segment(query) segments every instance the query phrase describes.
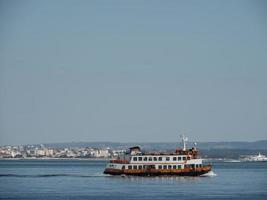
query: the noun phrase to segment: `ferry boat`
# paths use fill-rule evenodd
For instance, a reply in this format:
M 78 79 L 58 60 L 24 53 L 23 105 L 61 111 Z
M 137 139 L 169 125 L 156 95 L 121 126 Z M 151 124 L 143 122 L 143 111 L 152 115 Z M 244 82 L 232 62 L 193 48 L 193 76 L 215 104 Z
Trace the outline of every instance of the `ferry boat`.
M 211 165 L 203 165 L 202 160 L 199 156 L 199 152 L 197 148 L 193 146 L 190 150 L 186 148 L 186 142 L 188 139 L 184 136 L 182 136 L 183 149 L 178 148 L 173 152 L 168 153 L 162 152 L 154 152 L 146 153 L 142 152 L 139 146 L 131 147 L 129 153 L 110 161 L 107 165 L 104 171 L 104 174 L 117 175 L 124 175 L 147 176 L 172 175 L 183 176 L 198 176 L 203 175 L 211 171 Z

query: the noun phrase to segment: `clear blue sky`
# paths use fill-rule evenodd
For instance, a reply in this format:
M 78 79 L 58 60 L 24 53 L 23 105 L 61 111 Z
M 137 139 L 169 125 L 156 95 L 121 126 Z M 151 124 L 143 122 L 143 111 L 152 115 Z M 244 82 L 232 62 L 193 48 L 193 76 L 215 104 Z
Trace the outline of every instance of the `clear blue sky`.
M 194 141 L 227 141 L 236 140 L 249 141 L 267 139 L 267 1 L 250 0 L 230 1 L 123 1 L 88 1 L 82 0 L 72 1 L 0 0 L 0 145 L 74 141 L 153 141 L 176 141 L 179 137 L 179 130 L 188 130 L 187 135 Z

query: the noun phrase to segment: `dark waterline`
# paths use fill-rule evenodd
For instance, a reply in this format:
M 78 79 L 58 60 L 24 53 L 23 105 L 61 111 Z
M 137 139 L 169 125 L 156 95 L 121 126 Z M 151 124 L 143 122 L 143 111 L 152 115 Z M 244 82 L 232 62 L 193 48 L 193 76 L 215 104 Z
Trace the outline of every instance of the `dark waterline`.
M 102 173 L 107 161 L 69 160 L 0 160 L 0 199 L 107 199 L 111 200 L 124 199 L 189 199 L 267 199 L 267 162 L 263 163 L 225 163 L 219 162 L 213 163 L 214 169 L 217 176 L 213 177 L 131 177 L 109 176 Z

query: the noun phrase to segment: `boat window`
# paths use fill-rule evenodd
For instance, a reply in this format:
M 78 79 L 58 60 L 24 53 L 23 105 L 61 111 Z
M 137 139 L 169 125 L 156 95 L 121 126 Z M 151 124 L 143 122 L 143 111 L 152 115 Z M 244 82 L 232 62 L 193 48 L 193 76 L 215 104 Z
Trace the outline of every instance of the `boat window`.
M 181 169 L 181 165 L 177 165 L 178 169 Z
M 176 169 L 176 165 L 173 165 L 173 169 Z
M 142 157 L 138 157 L 138 160 L 141 161 L 142 161 Z
M 138 169 L 142 169 L 142 165 L 140 165 L 139 164 Z
M 137 161 L 137 157 L 133 157 L 133 161 Z
M 123 171 L 125 168 L 124 164 L 122 167 Z
M 133 169 L 137 169 L 137 166 L 135 165 L 134 164 Z
M 128 169 L 132 169 L 132 166 L 130 165 L 129 164 Z
M 161 161 L 162 161 L 162 157 L 159 157 L 158 160 Z
M 158 169 L 162 169 L 162 165 L 160 165 L 159 164 Z
M 202 164 L 199 164 L 199 167 L 202 167 Z
M 186 160 L 186 157 L 183 157 L 183 160 Z
M 144 157 L 144 161 L 147 161 L 147 157 Z
M 152 157 L 149 157 L 149 161 L 152 161 Z
M 178 157 L 178 161 L 181 161 L 181 157 Z
M 170 157 L 166 157 L 166 161 L 170 161 Z
M 190 157 L 188 155 L 187 160 L 190 160 Z
M 176 161 L 176 157 L 173 157 L 173 161 Z
M 143 165 L 143 169 L 147 169 L 147 166 L 145 165 Z
M 165 165 L 164 164 L 163 169 L 167 169 L 167 165 Z
M 153 160 L 156 161 L 157 161 L 157 157 L 153 157 Z
M 168 165 L 168 169 L 172 169 L 172 165 Z
M 155 165 L 150 165 L 149 168 L 151 169 L 155 169 Z

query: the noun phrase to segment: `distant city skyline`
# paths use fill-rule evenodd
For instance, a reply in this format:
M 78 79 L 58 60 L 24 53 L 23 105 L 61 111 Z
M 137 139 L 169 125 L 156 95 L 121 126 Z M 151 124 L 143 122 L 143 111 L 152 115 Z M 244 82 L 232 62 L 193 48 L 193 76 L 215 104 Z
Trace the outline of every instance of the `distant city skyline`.
M 122 1 L 118 0 L 110 1 L 50 1 L 31 0 L 21 1 L 0 1 L 0 145 L 49 143 L 78 141 L 139 142 L 164 142 L 179 141 L 179 136 L 184 130 L 191 141 L 254 141 L 267 139 L 267 24 L 266 1 L 258 0 L 216 1 Z

